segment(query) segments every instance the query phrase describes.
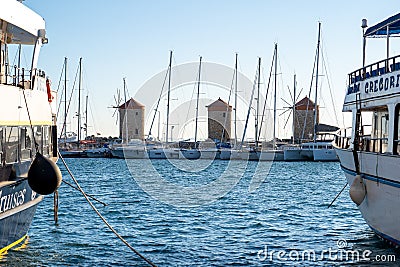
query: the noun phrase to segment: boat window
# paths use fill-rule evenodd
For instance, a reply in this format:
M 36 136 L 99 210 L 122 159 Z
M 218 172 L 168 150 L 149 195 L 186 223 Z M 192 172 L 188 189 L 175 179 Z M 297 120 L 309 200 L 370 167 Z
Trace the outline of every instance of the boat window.
M 51 138 L 50 131 L 50 127 L 48 126 L 44 126 L 42 127 L 42 131 L 43 139 L 42 137 L 43 143 L 43 155 L 50 155 L 50 136 Z
M 3 138 L 4 140 L 3 136 L 3 132 L 4 134 L 3 128 L 0 128 L 0 164 L 3 163 Z
M 30 159 L 32 158 L 32 138 L 31 129 L 27 127 L 22 127 L 20 130 L 20 136 L 21 156 L 21 160 Z
M 7 163 L 14 163 L 18 161 L 18 127 L 14 126 L 10 126 L 12 127 L 6 127 L 5 138 L 4 147 L 5 145 L 5 158 Z
M 42 132 L 42 127 L 40 126 L 34 126 L 34 130 L 35 140 L 38 146 L 38 152 L 43 153 L 42 142 L 42 137 L 43 139 Z
M 373 118 L 374 122 L 373 133 L 374 133 L 374 137 L 377 137 L 378 135 L 378 127 L 379 129 L 378 122 L 378 113 L 376 112 L 374 112 Z
M 5 51 L 5 46 L 0 40 L 0 84 L 5 83 Z
M 400 140 L 399 142 L 400 136 L 400 105 L 399 103 L 396 107 L 395 114 L 395 118 L 394 137 L 394 141 L 393 150 L 394 154 L 400 155 Z
M 383 138 L 387 138 L 388 136 L 388 127 L 389 115 L 387 114 L 385 114 L 381 116 L 381 133 L 380 137 Z

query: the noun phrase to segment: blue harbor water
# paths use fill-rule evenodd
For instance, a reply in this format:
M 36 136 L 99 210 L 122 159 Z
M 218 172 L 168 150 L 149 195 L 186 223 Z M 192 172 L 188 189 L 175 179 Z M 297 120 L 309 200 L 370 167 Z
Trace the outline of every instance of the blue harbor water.
M 236 182 L 229 183 L 226 190 L 212 190 L 204 186 L 217 180 L 230 164 L 225 161 L 216 161 L 207 167 L 201 166 L 202 171 L 196 172 L 172 165 L 166 160 L 152 161 L 153 169 L 162 174 L 164 181 L 187 188 L 202 188 L 200 196 L 187 194 L 154 185 L 156 190 L 150 191 L 141 178 L 150 177 L 149 166 L 140 160 L 125 161 L 117 159 L 66 159 L 67 163 L 84 190 L 109 205 L 94 204 L 114 228 L 136 249 L 158 266 L 369 266 L 397 266 L 400 259 L 399 251 L 389 246 L 374 235 L 365 223 L 355 205 L 350 200 L 347 187 L 331 208 L 326 208 L 346 182 L 338 163 L 290 162 L 276 162 L 270 168 L 269 163 L 248 162 L 245 166 L 229 167 L 238 169 L 239 179 L 232 175 Z M 80 193 L 63 183 L 59 191 L 59 224 L 55 225 L 53 219 L 53 196 L 47 196 L 39 206 L 29 233 L 29 241 L 23 249 L 10 251 L 0 262 L 1 266 L 147 266 L 144 262 L 119 240 L 114 235 L 94 212 Z M 356 251 L 361 255 L 365 250 L 373 262 L 360 261 L 342 254 L 347 251 Z M 381 263 L 375 260 L 376 255 L 394 255 L 398 261 Z M 59 162 L 65 181 L 73 182 Z M 308 258 L 304 251 L 315 251 L 315 257 Z M 203 164 L 194 161 L 187 164 Z M 253 178 L 258 171 L 258 179 Z

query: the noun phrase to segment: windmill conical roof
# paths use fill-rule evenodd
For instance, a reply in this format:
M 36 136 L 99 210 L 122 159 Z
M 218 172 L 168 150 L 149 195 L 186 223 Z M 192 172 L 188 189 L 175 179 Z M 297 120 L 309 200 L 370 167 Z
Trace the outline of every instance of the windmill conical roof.
M 230 111 L 232 110 L 232 106 L 227 103 L 220 98 L 218 98 L 218 99 L 209 105 L 207 107 L 209 111 Z
M 295 109 L 298 110 L 314 110 L 314 105 L 315 105 L 313 101 L 306 96 L 295 104 Z
M 119 109 L 144 109 L 145 106 L 136 100 L 132 98 L 131 98 L 125 103 L 124 103 L 117 108 Z

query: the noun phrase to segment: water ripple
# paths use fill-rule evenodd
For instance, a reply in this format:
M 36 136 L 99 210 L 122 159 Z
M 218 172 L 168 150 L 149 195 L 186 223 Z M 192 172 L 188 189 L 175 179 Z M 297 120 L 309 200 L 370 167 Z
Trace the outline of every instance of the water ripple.
M 94 202 L 97 208 L 117 231 L 132 245 L 159 266 L 309 266 L 362 266 L 360 262 L 329 260 L 307 262 L 260 259 L 258 253 L 266 248 L 277 250 L 314 250 L 318 252 L 331 248 L 337 249 L 336 242 L 340 239 L 345 239 L 351 248 L 372 251 L 376 254 L 394 254 L 399 258 L 399 252 L 378 239 L 370 230 L 345 191 L 331 208 L 326 208 L 346 181 L 338 163 L 298 163 L 276 162 L 267 174 L 267 167 L 259 166 L 261 175 L 265 175 L 265 180 L 255 192 L 249 192 L 249 185 L 257 165 L 253 161 L 247 165 L 243 176 L 232 190 L 214 202 L 194 208 L 177 208 L 152 198 L 141 189 L 131 175 L 124 160 L 110 159 L 67 159 L 69 166 L 86 192 L 107 203 L 106 207 Z M 79 193 L 64 184 L 60 189 L 59 226 L 53 224 L 53 198 L 48 195 L 40 205 L 29 233 L 30 237 L 27 247 L 19 251 L 12 251 L 0 261 L 1 266 L 144 266 L 143 262 L 117 239 L 96 215 Z M 154 161 L 155 167 L 168 181 L 181 185 L 192 187 L 204 185 L 216 179 L 228 167 L 225 161 L 216 162 L 199 172 L 181 171 L 166 161 Z M 134 175 L 152 175 L 139 161 L 128 163 L 136 165 Z M 72 182 L 63 168 L 64 180 Z

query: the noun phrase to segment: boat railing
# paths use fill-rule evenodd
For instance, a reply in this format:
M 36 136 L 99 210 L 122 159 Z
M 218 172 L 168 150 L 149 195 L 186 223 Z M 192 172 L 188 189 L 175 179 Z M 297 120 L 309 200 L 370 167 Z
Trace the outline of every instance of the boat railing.
M 388 73 L 400 70 L 400 55 L 386 59 L 382 60 L 359 69 L 349 74 L 349 84 L 353 84 L 357 82 L 365 80 L 373 77 L 382 75 Z
M 31 83 L 31 77 L 37 77 L 44 78 L 46 77 L 46 73 L 42 70 L 38 69 L 28 70 L 22 67 L 23 68 L 16 66 L 18 65 L 12 65 L 6 62 L 5 66 L 5 70 L 4 74 L 5 78 L 0 80 L 3 84 L 16 86 L 25 89 L 32 89 L 33 87 Z
M 387 152 L 388 140 L 388 138 L 373 138 L 370 136 L 362 136 L 360 139 L 360 150 L 368 152 L 380 153 L 384 153 Z
M 337 133 L 336 132 L 334 139 L 334 143 L 336 147 L 344 149 L 348 149 L 350 146 L 350 142 L 351 138 L 352 128 L 350 127 L 339 130 Z

